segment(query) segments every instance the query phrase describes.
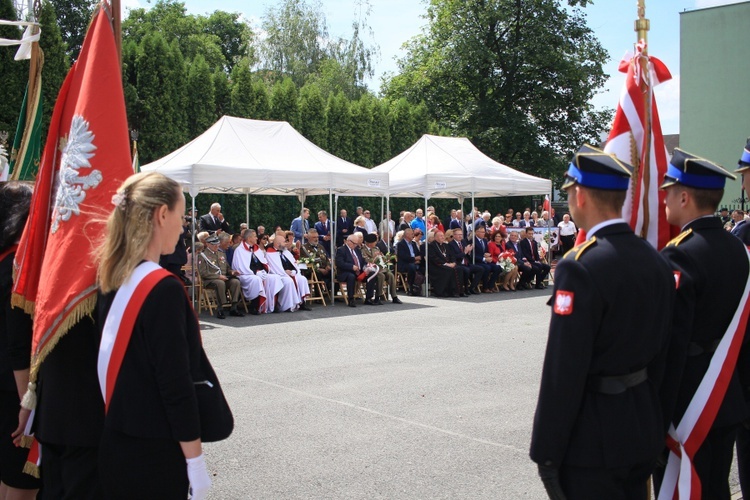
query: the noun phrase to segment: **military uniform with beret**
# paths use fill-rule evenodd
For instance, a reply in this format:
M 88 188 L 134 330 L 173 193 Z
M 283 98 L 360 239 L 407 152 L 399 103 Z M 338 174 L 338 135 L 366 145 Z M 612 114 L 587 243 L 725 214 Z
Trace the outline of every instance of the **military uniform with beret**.
M 241 291 L 241 285 L 238 278 L 231 274 L 231 269 L 223 251 L 213 251 L 207 246 L 205 250 L 198 256 L 198 271 L 205 287 L 215 288 L 219 304 L 216 314 L 217 318 L 224 319 L 223 307 L 227 301 L 226 296 L 227 287 L 231 295 L 231 300 L 232 304 L 230 314 L 236 316 L 244 316 L 238 311 L 237 306 Z M 211 236 L 206 241 L 207 244 L 216 245 L 220 242 L 217 236 Z M 224 276 L 228 278 L 227 280 L 222 280 L 219 276 Z
M 674 282 L 669 267 L 649 243 L 636 236 L 623 219 L 612 219 L 588 228 L 589 239 L 568 252 L 557 265 L 553 295 L 549 303 L 553 308 L 529 455 L 539 466 L 539 472 L 551 499 L 645 498 L 646 484 L 664 442 L 665 432 L 657 388 L 662 380 L 674 294 Z M 627 191 L 632 169 L 612 155 L 585 145 L 574 157 L 566 175 L 565 189 L 578 186 L 601 191 Z
M 682 232 L 662 249 L 662 254 L 669 263 L 674 275 L 677 296 L 674 309 L 673 330 L 663 393 L 665 416 L 675 427 L 679 425 L 705 374 L 720 341 L 726 333 L 743 295 L 750 270 L 747 253 L 741 242 L 725 230 L 719 216 L 707 215 L 692 220 L 682 227 Z M 710 431 L 693 458 L 692 463 L 700 479 L 703 498 L 730 498 L 728 478 L 732 460 L 734 438 L 738 424 L 748 415 L 738 375 L 735 370 Z M 681 150 L 675 149 L 661 189 L 682 186 L 695 190 L 723 190 L 726 179 L 735 177 L 714 163 Z M 655 474 L 657 486 L 661 481 L 665 470 L 660 467 Z

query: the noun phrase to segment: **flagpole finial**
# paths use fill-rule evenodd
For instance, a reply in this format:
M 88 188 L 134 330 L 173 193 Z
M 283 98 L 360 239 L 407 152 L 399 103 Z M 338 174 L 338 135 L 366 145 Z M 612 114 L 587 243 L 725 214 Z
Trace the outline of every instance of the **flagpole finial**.
M 637 6 L 638 18 L 635 22 L 635 26 L 634 29 L 637 33 L 638 38 L 637 42 L 643 41 L 647 43 L 647 35 L 650 28 L 650 22 L 645 16 L 645 0 L 638 0 Z

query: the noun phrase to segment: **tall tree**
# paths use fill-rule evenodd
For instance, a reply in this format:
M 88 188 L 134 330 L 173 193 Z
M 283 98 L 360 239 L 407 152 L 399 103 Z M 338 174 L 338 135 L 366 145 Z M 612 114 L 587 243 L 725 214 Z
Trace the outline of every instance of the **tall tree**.
M 373 163 L 376 167 L 392 158 L 391 149 L 391 144 L 390 123 L 387 104 L 386 101 L 379 99 L 371 99 L 371 112 L 373 119 Z
M 411 107 L 405 98 L 401 98 L 392 103 L 389 116 L 391 143 L 391 151 L 393 155 L 399 154 L 408 148 L 415 142 L 417 138 L 414 127 L 414 123 L 411 111 Z
M 231 114 L 231 89 L 229 80 L 226 74 L 222 71 L 217 70 L 212 74 L 215 96 L 215 115 L 217 119 L 225 115 Z
M 601 89 L 606 77 L 601 67 L 608 56 L 586 24 L 585 14 L 578 6 L 585 6 L 589 0 L 567 0 L 570 8 L 562 7 L 560 0 L 467 0 L 460 2 L 449 0 L 434 0 L 429 4 L 427 15 L 428 24 L 423 33 L 407 43 L 408 55 L 400 61 L 400 74 L 385 84 L 384 93 L 391 98 L 405 97 L 414 103 L 424 102 L 440 125 L 448 128 L 455 134 L 466 135 L 487 154 L 508 164 L 526 168 L 537 175 L 553 176 L 561 171 L 564 157 L 585 141 L 596 141 L 608 124 L 612 112 L 595 112 L 590 103 L 591 97 Z
M 342 92 L 337 94 L 329 98 L 327 112 L 327 150 L 332 154 L 348 161 L 352 161 L 352 120 L 350 106 L 349 102 Z
M 185 112 L 186 97 L 185 92 L 185 71 L 183 58 L 176 43 L 168 44 L 160 33 L 153 33 L 145 36 L 140 43 L 136 60 L 137 86 L 139 97 L 139 115 L 136 121 L 136 126 L 139 130 L 139 152 L 142 158 L 142 163 L 147 163 L 163 156 L 185 143 L 187 139 L 187 116 Z
M 263 67 L 284 76 L 289 76 L 299 88 L 303 85 L 308 75 L 317 72 L 319 63 L 327 56 L 324 42 L 328 37 L 327 23 L 319 0 L 313 0 L 310 5 L 304 0 L 284 0 L 276 7 L 268 7 L 261 26 L 266 35 L 260 49 Z
M 200 19 L 203 32 L 217 37 L 222 52 L 226 61 L 225 71 L 230 73 L 234 66 L 244 58 L 254 61 L 256 57 L 252 45 L 253 33 L 249 25 L 241 19 L 241 13 L 230 13 L 216 10 L 209 17 Z
M 3 95 L 0 99 L 0 131 L 5 131 L 9 133 L 8 144 L 8 152 L 13 142 L 14 136 L 28 79 L 29 66 L 27 61 L 14 61 L 14 56 L 18 47 L 0 47 L 0 81 L 3 87 Z M 16 20 L 16 12 L 12 0 L 0 0 L 0 19 Z M 0 38 L 20 39 L 22 32 L 15 26 L 0 26 Z
M 215 114 L 216 108 L 214 88 L 214 84 L 209 67 L 202 56 L 198 55 L 192 62 L 188 69 L 186 94 L 188 99 L 187 104 L 187 113 L 189 117 L 188 124 L 188 138 L 191 139 L 201 134 L 213 124 L 217 118 Z
M 306 138 L 314 143 L 318 146 L 325 149 L 327 144 L 326 113 L 326 102 L 323 97 L 318 85 L 308 83 L 300 90 L 299 105 L 300 117 L 299 130 Z
M 360 100 L 353 102 L 351 106 L 352 128 L 352 162 L 365 167 L 370 168 L 374 166 L 373 123 L 372 108 L 370 102 L 373 98 L 369 94 L 365 94 Z
M 299 114 L 298 95 L 297 88 L 290 78 L 286 78 L 274 85 L 271 96 L 271 104 L 270 117 L 272 120 L 285 121 L 289 122 L 293 127 L 297 127 L 299 123 Z
M 52 4 L 57 15 L 58 23 L 62 38 L 67 47 L 67 53 L 71 61 L 75 61 L 81 49 L 83 41 L 93 14 L 95 6 L 99 2 L 96 0 L 49 0 Z

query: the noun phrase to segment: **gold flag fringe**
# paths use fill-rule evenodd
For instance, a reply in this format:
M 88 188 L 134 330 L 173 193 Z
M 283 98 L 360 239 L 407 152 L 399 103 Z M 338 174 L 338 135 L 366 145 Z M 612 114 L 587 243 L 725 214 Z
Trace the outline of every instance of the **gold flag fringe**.
M 23 472 L 36 478 L 40 478 L 40 470 L 38 465 L 34 463 L 27 461 L 24 466 L 23 468 Z
M 11 300 L 11 307 L 21 308 L 25 313 L 33 317 L 35 312 L 35 302 L 28 300 L 22 295 L 18 293 L 12 293 Z
M 42 348 L 39 352 L 32 356 L 29 378 L 29 383 L 36 383 L 39 369 L 43 361 L 55 347 L 62 337 L 75 325 L 82 319 L 87 316 L 93 318 L 92 314 L 97 302 L 96 288 L 94 289 L 89 297 L 85 298 L 74 308 L 70 311 L 65 319 L 58 326 L 47 343 Z
M 27 449 L 31 448 L 32 443 L 33 444 L 34 440 L 34 436 L 23 435 L 21 438 L 20 442 L 20 446 Z

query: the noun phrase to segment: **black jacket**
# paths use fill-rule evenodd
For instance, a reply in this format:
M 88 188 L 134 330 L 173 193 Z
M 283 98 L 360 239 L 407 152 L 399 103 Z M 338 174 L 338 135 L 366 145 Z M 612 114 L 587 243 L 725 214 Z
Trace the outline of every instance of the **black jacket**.
M 563 464 L 582 467 L 626 467 L 654 460 L 664 446 L 665 428 L 657 389 L 662 381 L 670 328 L 671 313 L 674 297 L 674 281 L 668 265 L 647 242 L 635 236 L 627 224 L 617 223 L 598 230 L 594 237 L 567 254 L 556 267 L 554 292 L 550 302 L 553 308 L 539 396 L 532 434 L 530 456 L 536 463 L 553 467 Z M 645 367 L 648 371 L 648 380 L 615 395 L 600 393 L 588 385 L 598 376 L 620 376 L 636 372 Z
M 667 407 L 674 407 L 670 419 L 677 425 L 704 375 L 712 357 L 711 352 L 695 355 L 687 355 L 691 343 L 706 347 L 722 338 L 737 308 L 750 272 L 746 252 L 741 241 L 726 231 L 718 217 L 705 217 L 694 220 L 685 227 L 683 232 L 662 250 L 677 277 L 677 297 L 674 313 L 673 339 L 668 372 L 670 385 L 664 387 Z M 718 427 L 736 424 L 745 418 L 747 414 L 737 370 L 735 370 L 713 426 Z M 746 351 L 750 338 L 746 332 L 744 343 Z

